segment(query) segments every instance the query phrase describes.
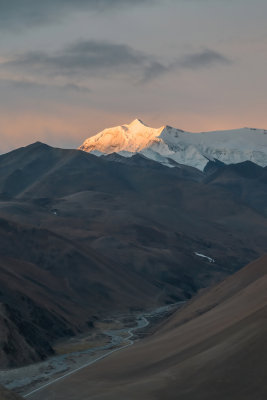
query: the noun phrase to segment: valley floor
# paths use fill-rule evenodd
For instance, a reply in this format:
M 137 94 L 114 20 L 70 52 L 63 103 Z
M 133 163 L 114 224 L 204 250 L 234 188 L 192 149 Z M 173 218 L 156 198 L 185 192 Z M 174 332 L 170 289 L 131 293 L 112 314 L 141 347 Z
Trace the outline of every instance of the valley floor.
M 59 343 L 55 344 L 54 348 L 56 355 L 42 362 L 19 368 L 9 370 L 1 371 L 0 376 L 0 383 L 6 387 L 15 391 L 26 398 L 57 382 L 108 356 L 113 353 L 130 346 L 137 340 L 144 336 L 149 335 L 161 321 L 182 306 L 183 302 L 179 302 L 141 313 L 134 313 L 127 315 L 116 315 L 96 323 L 93 332 L 69 339 Z
M 267 256 L 263 256 L 212 288 L 204 290 L 158 327 L 153 334 L 122 351 L 118 351 L 108 357 L 61 380 L 27 396 L 32 400 L 116 400 L 120 399 L 137 400 L 178 400 L 263 400 L 267 398 L 267 386 L 266 379 L 267 357 L 266 341 L 267 329 Z M 147 318 L 145 314 L 138 318 Z

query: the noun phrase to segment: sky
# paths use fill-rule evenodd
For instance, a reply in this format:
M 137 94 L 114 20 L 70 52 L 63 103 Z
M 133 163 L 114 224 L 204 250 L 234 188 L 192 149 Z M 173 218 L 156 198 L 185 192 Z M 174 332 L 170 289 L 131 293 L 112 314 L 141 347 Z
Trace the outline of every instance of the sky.
M 108 127 L 129 123 L 137 117 L 150 126 L 157 127 L 168 124 L 177 128 L 193 132 L 244 127 L 267 128 L 267 26 L 266 22 L 267 0 L 54 0 L 0 0 L 0 153 L 38 141 L 65 148 L 77 147 L 87 138 Z

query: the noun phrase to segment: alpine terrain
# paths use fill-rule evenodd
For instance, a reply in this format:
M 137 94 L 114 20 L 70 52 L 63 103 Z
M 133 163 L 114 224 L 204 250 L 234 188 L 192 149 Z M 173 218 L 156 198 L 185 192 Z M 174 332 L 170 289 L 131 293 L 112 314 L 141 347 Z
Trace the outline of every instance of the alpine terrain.
M 240 163 L 248 160 L 262 166 L 267 166 L 267 130 L 263 130 L 247 128 L 225 131 L 206 132 L 196 133 L 187 132 L 167 126 L 156 129 L 148 127 L 141 120 L 137 119 L 129 124 L 107 129 L 94 136 L 89 138 L 81 145 L 80 149 L 89 152 L 93 152 L 97 155 L 114 153 L 115 152 L 127 157 L 131 157 L 134 153 L 140 153 L 149 158 L 169 166 L 173 166 L 177 163 L 188 165 L 203 170 L 209 161 L 217 160 L 227 164 Z
M 263 314 L 266 307 L 264 294 L 267 240 L 267 131 L 247 129 L 223 132 L 189 133 L 166 127 L 155 129 L 147 127 L 138 119 L 129 125 L 108 129 L 89 139 L 77 150 L 56 148 L 37 142 L 0 156 L 0 384 L 35 399 L 83 399 L 88 398 L 113 399 L 117 398 L 173 399 L 178 389 L 182 399 L 210 399 L 197 394 L 198 387 L 202 395 L 214 380 L 216 390 L 231 400 L 242 397 L 229 397 L 222 389 L 225 381 L 231 383 L 234 375 L 238 381 L 242 378 L 237 369 L 238 361 L 246 369 L 246 352 L 253 350 L 256 358 L 260 353 L 259 342 L 264 346 L 260 326 L 265 333 Z M 167 323 L 153 319 L 150 334 L 132 349 L 125 350 L 134 343 L 134 320 L 144 328 L 151 322 L 144 316 L 153 314 L 152 310 L 165 309 L 188 301 L 189 305 L 174 314 Z M 105 348 L 119 353 L 87 369 L 81 364 L 84 357 L 102 358 Z M 115 340 L 114 326 L 120 326 L 124 346 Z M 219 374 L 218 362 L 230 372 L 222 378 Z M 55 387 L 53 382 L 64 373 L 69 376 Z M 80 373 L 71 375 L 75 357 Z M 200 294 L 224 279 L 222 284 Z M 261 256 L 259 261 L 241 269 Z M 195 381 L 194 392 L 189 382 Z M 246 382 L 251 371 L 247 368 Z M 69 391 L 69 383 L 76 393 Z

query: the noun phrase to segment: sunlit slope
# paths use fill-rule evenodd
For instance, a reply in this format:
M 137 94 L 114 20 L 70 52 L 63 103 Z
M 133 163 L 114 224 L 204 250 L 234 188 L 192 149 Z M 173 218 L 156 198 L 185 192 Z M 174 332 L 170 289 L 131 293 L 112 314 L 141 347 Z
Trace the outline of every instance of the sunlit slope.
M 116 152 L 126 157 L 130 157 L 136 152 L 140 153 L 149 158 L 168 166 L 173 166 L 173 162 L 191 166 L 203 170 L 207 164 L 209 160 L 218 160 L 227 164 L 251 161 L 262 166 L 267 166 L 267 131 L 258 129 L 246 128 L 224 131 L 205 132 L 195 133 L 187 132 L 167 126 L 156 129 L 147 126 L 140 120 L 136 119 L 132 123 L 106 129 L 98 134 L 87 139 L 80 147 L 80 149 L 88 152 L 93 152 L 98 155 Z

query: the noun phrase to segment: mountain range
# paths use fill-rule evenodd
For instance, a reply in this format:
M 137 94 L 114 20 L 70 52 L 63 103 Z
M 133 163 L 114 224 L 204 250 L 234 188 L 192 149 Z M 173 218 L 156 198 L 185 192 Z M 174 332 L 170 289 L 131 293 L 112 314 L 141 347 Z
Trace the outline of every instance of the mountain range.
M 250 161 L 228 165 L 218 161 L 209 161 L 203 171 L 190 166 L 174 164 L 171 169 L 138 153 L 128 158 L 116 153 L 100 157 L 78 150 L 62 150 L 38 142 L 0 156 L 0 325 L 0 367 L 13 367 L 40 360 L 53 353 L 53 344 L 56 340 L 89 330 L 96 320 L 111 313 L 131 311 L 189 299 L 200 289 L 211 285 L 236 271 L 265 252 L 267 239 L 267 169 Z
M 208 162 L 217 160 L 227 164 L 239 163 L 246 161 L 251 161 L 263 167 L 267 166 L 267 131 L 253 128 L 247 128 L 223 131 L 193 133 L 174 128 L 167 125 L 157 129 L 152 128 L 144 124 L 140 119 L 136 119 L 132 123 L 107 129 L 85 140 L 80 149 L 88 152 L 92 152 L 97 155 L 108 154 L 116 152 L 125 157 L 130 157 L 134 154 L 138 153 L 142 154 L 148 158 L 154 160 L 170 167 L 180 164 L 189 165 L 203 171 Z

